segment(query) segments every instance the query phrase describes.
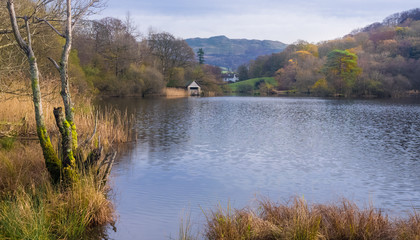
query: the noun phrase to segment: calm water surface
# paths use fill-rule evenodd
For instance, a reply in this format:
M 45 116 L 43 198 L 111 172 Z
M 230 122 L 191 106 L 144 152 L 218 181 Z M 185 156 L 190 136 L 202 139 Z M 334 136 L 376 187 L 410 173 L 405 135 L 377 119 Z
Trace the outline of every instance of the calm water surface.
M 399 214 L 420 206 L 420 102 L 415 103 L 369 100 L 336 100 L 284 98 L 219 97 L 213 98 L 158 99 L 113 99 L 110 104 L 136 114 L 138 141 L 123 153 L 113 170 L 112 180 L 118 217 L 117 232 L 108 231 L 112 239 L 168 239 L 177 237 L 179 222 L 185 211 L 190 213 L 196 228 L 200 228 L 204 222 L 204 212 L 221 204 L 240 208 L 250 204 L 261 196 L 284 202 L 294 196 L 304 196 L 309 202 L 326 203 L 344 197 L 353 200 L 362 207 L 371 203 L 394 214 Z

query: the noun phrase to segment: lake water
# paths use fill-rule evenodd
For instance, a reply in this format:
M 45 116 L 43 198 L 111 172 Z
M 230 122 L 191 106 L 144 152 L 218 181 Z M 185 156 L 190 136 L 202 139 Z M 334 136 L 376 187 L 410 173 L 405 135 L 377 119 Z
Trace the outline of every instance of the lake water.
M 184 212 L 190 213 L 195 228 L 201 228 L 205 218 L 203 213 L 219 205 L 240 208 L 251 205 L 256 198 L 267 197 L 276 201 L 284 202 L 294 196 L 303 196 L 310 203 L 327 203 L 345 197 L 356 202 L 361 208 L 371 203 L 376 207 L 387 210 L 391 214 L 401 214 L 414 208 L 420 208 L 420 101 L 362 100 L 342 100 L 299 98 L 221 97 L 211 98 L 158 99 L 113 99 L 110 104 L 136 114 L 138 138 L 121 156 L 113 169 L 111 182 L 114 190 L 116 208 L 119 216 L 116 232 L 109 231 L 110 239 L 168 239 L 177 237 L 180 220 Z

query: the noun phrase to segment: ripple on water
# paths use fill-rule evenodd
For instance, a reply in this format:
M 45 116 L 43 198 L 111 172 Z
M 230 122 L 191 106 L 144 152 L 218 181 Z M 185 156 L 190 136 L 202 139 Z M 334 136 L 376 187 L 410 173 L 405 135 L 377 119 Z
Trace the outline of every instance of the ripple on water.
M 234 206 L 242 207 L 259 194 L 281 200 L 297 195 L 313 202 L 327 202 L 343 196 L 355 201 L 363 206 L 371 202 L 380 209 L 391 209 L 398 212 L 420 207 L 420 104 L 405 104 L 381 101 L 304 99 L 294 98 L 268 98 L 222 97 L 218 98 L 195 98 L 171 100 L 160 99 L 142 100 L 124 106 L 132 106 L 137 113 L 138 142 L 133 145 L 133 150 L 125 154 L 114 167 L 113 177 L 120 220 L 117 225 L 121 231 L 110 235 L 118 239 L 128 239 L 133 236 L 142 236 L 146 239 L 161 239 L 171 234 L 176 236 L 181 210 L 190 207 L 193 216 L 202 220 L 202 211 L 214 207 L 219 203 L 226 204 L 230 200 Z

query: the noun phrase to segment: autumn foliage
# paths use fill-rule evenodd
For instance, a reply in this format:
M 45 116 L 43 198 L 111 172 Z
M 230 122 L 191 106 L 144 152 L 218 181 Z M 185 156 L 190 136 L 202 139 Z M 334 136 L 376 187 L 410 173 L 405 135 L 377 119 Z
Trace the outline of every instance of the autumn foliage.
M 327 96 L 342 96 L 351 97 L 356 96 L 375 97 L 403 96 L 406 92 L 419 93 L 420 87 L 420 8 L 395 14 L 387 18 L 381 23 L 375 23 L 361 29 L 356 30 L 342 38 L 313 44 L 300 40 L 288 46 L 283 52 L 260 57 L 248 64 L 247 68 L 241 67 L 240 76 L 246 76 L 250 78 L 275 76 L 278 82 L 278 90 L 285 90 L 309 94 Z

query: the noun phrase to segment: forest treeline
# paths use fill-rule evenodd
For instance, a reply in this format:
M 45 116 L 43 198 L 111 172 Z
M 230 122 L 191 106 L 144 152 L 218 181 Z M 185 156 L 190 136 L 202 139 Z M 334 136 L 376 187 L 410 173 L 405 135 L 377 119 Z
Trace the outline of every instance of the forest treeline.
M 237 70 L 240 80 L 264 77 L 275 77 L 278 82 L 278 87 L 271 86 L 274 94 L 278 89 L 301 93 L 308 93 L 321 96 L 375 96 L 379 97 L 400 96 L 407 92 L 420 90 L 420 8 L 388 16 L 382 23 L 375 23 L 357 30 L 341 38 L 315 44 L 300 40 L 288 46 L 283 52 L 262 56 L 241 66 Z M 139 34 L 128 14 L 125 20 L 109 17 L 98 20 L 81 21 L 75 30 L 72 51 L 70 57 L 70 73 L 71 82 L 80 93 L 97 92 L 105 95 L 118 96 L 160 94 L 164 87 L 184 87 L 193 80 L 197 81 L 206 92 L 210 91 L 222 94 L 223 90 L 229 92 L 229 87 L 222 82 L 220 67 L 198 63 L 195 53 L 183 39 L 177 38 L 168 32 L 158 32 L 151 30 L 145 34 Z M 0 75 L 1 91 L 6 92 L 16 79 L 25 79 L 25 57 L 13 41 L 5 8 L 1 5 L 0 14 Z M 57 74 L 47 57 L 57 57 L 60 53 L 60 38 L 44 24 L 34 22 L 32 27 L 34 48 L 38 57 L 39 65 L 45 79 L 55 79 Z M 35 4 L 32 0 L 27 0 L 18 6 L 29 13 Z
M 183 39 L 176 38 L 171 33 L 150 31 L 146 37 L 140 37 L 128 17 L 125 21 L 114 18 L 108 17 L 104 19 L 86 22 L 75 36 L 74 47 L 77 51 L 81 66 L 88 81 L 101 92 L 113 95 L 136 95 L 159 94 L 164 87 L 185 87 L 190 80 L 197 80 L 207 91 L 217 91 L 221 78 L 221 71 L 218 67 L 214 67 L 209 65 L 199 64 L 193 51 Z
M 191 80 L 196 80 L 206 92 L 221 93 L 221 72 L 220 68 L 204 64 L 199 64 L 193 51 L 183 39 L 177 38 L 168 32 L 156 32 L 151 30 L 144 36 L 138 32 L 128 14 L 125 20 L 109 17 L 98 20 L 81 21 L 75 29 L 73 36 L 73 46 L 70 56 L 70 65 L 69 74 L 72 85 L 82 94 L 94 92 L 112 96 L 147 95 L 160 94 L 164 87 L 185 87 Z M 10 22 L 5 7 L 1 5 L 0 18 L 0 80 L 2 87 L 0 91 L 8 92 L 13 84 L 18 79 L 23 80 L 27 74 L 24 55 L 17 46 L 10 31 Z M 60 51 L 60 38 L 44 24 L 34 22 L 32 27 L 33 35 L 32 40 L 39 64 L 40 69 L 45 79 L 52 79 L 57 78 L 57 73 L 48 58 L 58 58 Z M 34 1 L 29 0 L 22 4 L 17 5 L 18 11 L 31 12 L 35 5 Z
M 239 79 L 244 80 L 251 78 L 266 77 L 275 77 L 278 82 L 278 89 L 325 96 L 376 96 L 381 97 L 400 96 L 408 91 L 420 91 L 420 9 L 418 8 L 389 16 L 381 23 L 375 23 L 361 29 L 356 30 L 342 38 L 313 44 L 305 41 L 298 41 L 288 46 L 283 52 L 265 56 L 261 56 L 245 65 L 241 65 L 238 69 Z

